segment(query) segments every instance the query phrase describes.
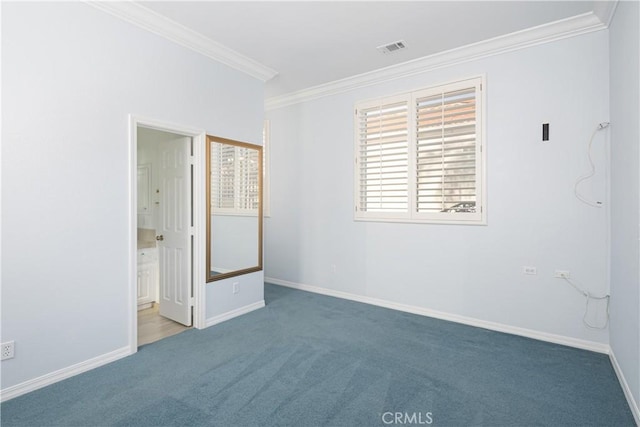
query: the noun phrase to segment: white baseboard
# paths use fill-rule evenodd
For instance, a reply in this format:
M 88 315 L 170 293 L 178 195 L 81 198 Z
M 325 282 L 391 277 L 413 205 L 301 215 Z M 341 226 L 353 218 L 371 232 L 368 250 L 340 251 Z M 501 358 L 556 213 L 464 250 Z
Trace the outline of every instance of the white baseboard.
M 274 278 L 265 277 L 265 282 L 310 292 L 359 302 L 396 310 L 454 322 L 495 331 L 516 335 L 534 339 L 607 354 L 609 353 L 609 345 L 601 343 L 537 331 L 473 318 L 400 303 L 343 292 L 310 285 L 302 284 Z
M 609 353 L 609 357 L 612 364 L 615 372 L 620 383 L 624 393 L 627 401 L 635 419 L 636 424 L 640 427 L 640 410 L 638 405 L 632 393 L 624 375 L 621 368 L 618 363 L 612 348 Z
M 261 308 L 265 307 L 265 302 L 266 301 L 262 300 L 255 303 L 247 305 L 231 311 L 224 313 L 220 315 L 209 318 L 205 320 L 205 328 L 211 326 L 215 325 L 242 315 Z
M 112 362 L 127 356 L 131 354 L 129 346 L 122 348 L 73 365 L 44 375 L 4 389 L 0 390 L 0 401 L 5 401 L 44 387 L 82 373 Z
M 60 381 L 85 372 L 133 354 L 128 346 L 122 348 L 68 367 L 44 375 L 4 389 L 0 390 L 0 402 L 6 401 L 19 396 L 55 383 Z M 206 320 L 205 327 L 211 326 L 266 306 L 264 300 L 257 302 Z

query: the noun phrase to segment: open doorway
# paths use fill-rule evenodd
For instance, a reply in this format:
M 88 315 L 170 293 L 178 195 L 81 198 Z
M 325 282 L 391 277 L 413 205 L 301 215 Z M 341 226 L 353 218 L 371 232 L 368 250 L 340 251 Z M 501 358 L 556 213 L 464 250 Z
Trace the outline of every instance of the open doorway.
M 133 183 L 132 194 L 135 200 L 134 240 L 135 250 L 133 302 L 132 331 L 130 338 L 131 351 L 136 352 L 138 347 L 181 332 L 194 326 L 199 327 L 199 288 L 193 284 L 199 283 L 196 271 L 199 248 L 198 230 L 200 230 L 197 212 L 199 188 L 198 144 L 202 139 L 200 132 L 186 131 L 154 122 L 132 119 L 132 151 L 136 178 Z
M 192 190 L 190 162 L 193 140 L 188 136 L 138 126 L 137 133 L 137 166 L 138 170 L 137 189 L 138 228 L 137 233 L 138 346 L 156 341 L 183 331 L 192 326 L 191 293 L 191 229 Z

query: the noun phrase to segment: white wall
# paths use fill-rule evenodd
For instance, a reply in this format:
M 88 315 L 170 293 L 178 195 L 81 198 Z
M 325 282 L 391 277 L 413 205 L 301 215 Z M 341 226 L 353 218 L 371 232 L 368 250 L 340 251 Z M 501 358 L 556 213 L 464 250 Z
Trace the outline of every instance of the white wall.
M 640 236 L 638 226 L 640 218 L 640 123 L 640 90 L 639 86 L 640 64 L 640 7 L 638 2 L 620 1 L 610 27 L 611 107 L 611 248 L 611 318 L 610 345 L 636 403 L 636 416 L 640 416 L 637 410 L 640 405 L 640 251 L 639 242 Z
M 15 358 L 2 362 L 2 390 L 128 346 L 130 233 L 129 224 L 129 113 L 206 131 L 214 135 L 256 143 L 261 141 L 263 110 L 263 83 L 246 75 L 115 18 L 82 2 L 60 3 L 2 3 L 2 208 L 2 340 L 15 340 Z M 229 290 L 206 284 L 207 316 L 214 316 L 263 299 L 262 280 L 254 275 L 244 286 L 243 300 L 216 298 L 217 293 Z
M 593 331 L 583 326 L 584 298 L 562 280 L 553 278 L 554 269 L 569 270 L 575 281 L 596 294 L 608 293 L 606 209 L 589 208 L 573 196 L 574 179 L 588 171 L 586 148 L 589 137 L 598 123 L 608 119 L 608 38 L 606 30 L 470 62 L 266 112 L 271 126 L 271 218 L 266 218 L 266 277 L 443 312 L 587 341 L 603 349 L 608 341 L 608 331 Z M 487 73 L 488 226 L 435 225 L 361 222 L 353 221 L 353 105 L 358 101 L 429 86 Z M 600 170 L 593 181 L 585 185 L 584 191 L 606 201 L 606 143 L 600 134 L 594 145 L 594 158 Z M 541 123 L 550 123 L 551 142 L 541 143 Z M 523 276 L 521 266 L 537 266 L 538 276 Z

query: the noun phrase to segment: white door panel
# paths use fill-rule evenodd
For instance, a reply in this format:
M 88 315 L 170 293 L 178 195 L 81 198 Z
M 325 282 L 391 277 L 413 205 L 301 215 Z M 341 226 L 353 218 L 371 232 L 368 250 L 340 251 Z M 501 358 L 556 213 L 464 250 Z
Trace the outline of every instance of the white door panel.
M 190 166 L 188 161 L 190 148 L 190 138 L 184 137 L 160 143 L 160 216 L 159 226 L 157 230 L 158 238 L 163 237 L 158 241 L 160 276 L 160 314 L 177 322 L 191 326 L 191 250 L 189 230 L 189 225 L 191 206 L 191 195 Z

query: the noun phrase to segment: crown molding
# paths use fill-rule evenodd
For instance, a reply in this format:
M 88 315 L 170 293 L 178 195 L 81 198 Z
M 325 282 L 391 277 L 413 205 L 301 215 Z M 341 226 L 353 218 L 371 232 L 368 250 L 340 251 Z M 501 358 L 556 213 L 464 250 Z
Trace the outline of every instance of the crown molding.
M 119 1 L 115 2 L 103 1 L 86 1 L 87 4 L 146 30 L 165 38 L 178 44 L 247 74 L 262 81 L 267 81 L 274 77 L 278 72 L 257 62 L 174 21 L 139 4 L 129 1 Z
M 563 39 L 608 28 L 594 12 L 583 14 L 475 43 L 380 69 L 279 96 L 272 97 L 265 100 L 265 109 L 270 110 L 350 91 L 355 89 L 374 85 L 423 73 L 438 69 L 472 61 Z
M 618 0 L 607 0 L 603 1 L 598 1 L 594 2 L 594 13 L 604 24 L 607 28 L 609 26 L 613 17 L 618 4 Z

